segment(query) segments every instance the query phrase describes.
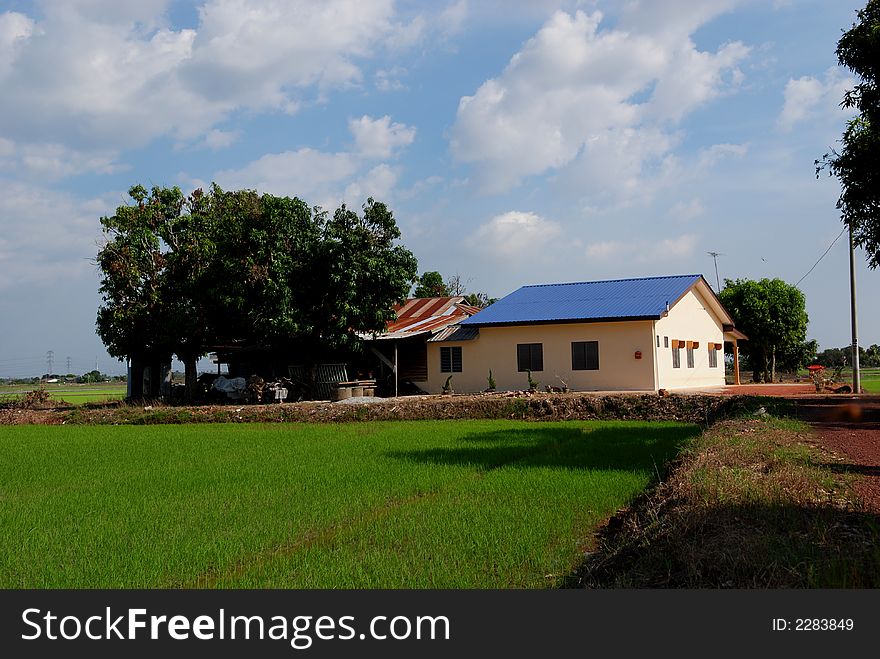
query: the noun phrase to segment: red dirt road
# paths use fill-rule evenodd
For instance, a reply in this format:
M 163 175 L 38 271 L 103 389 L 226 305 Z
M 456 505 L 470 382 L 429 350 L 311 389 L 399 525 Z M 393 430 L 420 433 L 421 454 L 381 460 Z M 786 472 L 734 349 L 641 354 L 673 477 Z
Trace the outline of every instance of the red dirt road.
M 813 427 L 819 444 L 846 459 L 837 467 L 858 475 L 853 487 L 867 509 L 880 515 L 880 397 L 873 396 L 869 397 L 861 396 L 842 400 L 831 398 L 798 401 L 799 415 Z

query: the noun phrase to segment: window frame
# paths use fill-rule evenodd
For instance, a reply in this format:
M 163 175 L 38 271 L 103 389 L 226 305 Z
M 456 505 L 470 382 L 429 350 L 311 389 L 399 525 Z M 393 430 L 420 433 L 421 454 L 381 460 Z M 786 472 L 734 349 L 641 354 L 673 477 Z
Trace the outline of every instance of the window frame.
M 517 345 L 517 371 L 520 372 L 543 372 L 543 343 L 522 343 Z M 528 356 L 524 364 L 523 355 L 523 349 L 528 349 Z
M 463 368 L 463 363 L 462 346 L 440 346 L 440 373 L 461 373 Z M 448 351 L 448 369 L 444 368 L 444 351 Z M 457 364 L 458 368 L 456 370 L 456 354 L 457 356 Z
M 572 371 L 596 371 L 600 370 L 599 346 L 599 340 L 591 341 L 575 341 L 571 342 L 571 355 Z M 580 359 L 581 355 L 576 355 L 576 345 L 578 350 L 583 350 L 582 354 L 583 360 L 581 363 Z M 583 362 L 583 366 L 579 365 Z

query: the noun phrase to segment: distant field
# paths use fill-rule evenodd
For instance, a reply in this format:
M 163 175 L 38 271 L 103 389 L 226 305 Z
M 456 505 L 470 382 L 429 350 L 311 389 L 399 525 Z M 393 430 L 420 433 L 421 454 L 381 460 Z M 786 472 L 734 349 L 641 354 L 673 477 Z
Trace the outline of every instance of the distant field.
M 44 384 L 45 389 L 49 392 L 53 400 L 74 405 L 92 402 L 98 402 L 124 399 L 126 392 L 126 383 L 66 384 Z M 38 385 L 0 385 L 0 401 L 13 396 L 18 396 L 38 388 Z
M 338 424 L 243 424 L 160 426 L 11 426 L 0 433 L 0 527 L 4 532 L 0 557 L 0 588 L 109 588 L 206 587 L 343 588 L 464 588 L 551 587 L 559 584 L 580 561 L 595 529 L 648 486 L 699 428 L 691 424 L 635 422 L 403 421 Z
M 874 393 L 880 393 L 880 368 L 874 368 L 870 369 L 863 369 L 860 374 L 862 388 L 867 392 Z

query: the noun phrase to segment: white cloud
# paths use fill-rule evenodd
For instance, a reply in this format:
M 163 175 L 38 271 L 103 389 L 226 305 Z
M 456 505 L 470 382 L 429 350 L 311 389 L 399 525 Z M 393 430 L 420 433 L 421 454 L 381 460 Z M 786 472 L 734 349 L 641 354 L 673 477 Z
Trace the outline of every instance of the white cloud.
M 835 68 L 830 68 L 826 72 L 823 80 L 810 76 L 804 76 L 797 79 L 789 79 L 784 90 L 784 104 L 777 121 L 778 127 L 784 131 L 790 131 L 797 124 L 818 115 L 839 117 L 844 112 L 839 106 L 846 90 L 853 85 L 853 81 Z
M 303 148 L 298 150 L 266 155 L 238 170 L 226 170 L 217 172 L 214 178 L 221 187 L 230 189 L 247 188 L 282 196 L 297 196 L 311 203 L 311 199 L 324 195 L 328 189 L 341 183 L 357 173 L 359 165 L 358 160 L 349 153 L 327 153 L 308 148 Z
M 748 144 L 735 144 L 723 143 L 713 145 L 700 151 L 698 158 L 698 169 L 703 170 L 710 167 L 727 158 L 742 158 L 748 151 Z
M 496 216 L 478 228 L 470 237 L 470 244 L 479 250 L 499 256 L 510 257 L 532 252 L 536 248 L 546 244 L 562 232 L 559 224 L 530 212 L 510 211 Z
M 0 171 L 15 172 L 19 178 L 36 178 L 47 181 L 53 181 L 73 175 L 87 173 L 108 174 L 124 170 L 128 167 L 117 162 L 117 153 L 106 151 L 78 151 L 56 143 L 29 143 L 17 145 L 12 141 L 0 138 Z
M 357 151 L 366 158 L 389 158 L 395 149 L 411 144 L 415 137 L 416 129 L 401 123 L 392 123 L 390 116 L 386 115 L 377 120 L 365 115 L 357 119 L 349 120 L 348 127 L 355 139 Z
M 467 0 L 458 0 L 455 2 L 451 3 L 441 11 L 437 18 L 437 24 L 444 35 L 452 35 L 457 33 L 462 29 L 469 14 L 469 10 Z
M 688 223 L 700 217 L 705 214 L 705 208 L 702 202 L 699 198 L 695 198 L 687 202 L 681 201 L 670 208 L 667 214 L 676 220 L 681 223 Z
M 376 71 L 375 76 L 375 85 L 378 90 L 383 92 L 394 91 L 399 91 L 405 89 L 405 86 L 401 80 L 408 73 L 406 68 L 395 66 L 388 69 L 381 69 Z
M 669 127 L 696 108 L 738 84 L 742 76 L 736 66 L 750 51 L 739 42 L 724 44 L 715 53 L 698 51 L 689 34 L 731 3 L 716 3 L 707 9 L 704 3 L 676 2 L 669 5 L 662 3 L 634 3 L 646 13 L 626 12 L 618 29 L 600 28 L 602 14 L 556 12 L 510 61 L 500 76 L 484 82 L 472 96 L 461 97 L 450 144 L 457 159 L 476 164 L 485 188 L 493 192 L 509 189 L 524 178 L 565 167 L 580 157 L 586 159 L 594 146 L 607 143 L 604 152 L 621 153 L 634 134 L 651 138 L 652 146 L 646 149 L 645 159 L 658 159 L 670 150 L 677 139 Z M 632 172 L 640 169 L 639 157 L 620 159 L 625 169 L 623 177 L 615 176 L 614 164 L 599 164 L 611 179 L 631 180 Z
M 0 77 L 10 71 L 20 51 L 32 34 L 34 29 L 34 22 L 23 14 L 15 12 L 0 13 Z
M 6 134 L 24 141 L 62 143 L 71 148 L 122 149 L 140 146 L 161 135 L 188 143 L 204 135 L 237 110 L 293 112 L 302 104 L 335 88 L 361 83 L 360 62 L 372 57 L 398 27 L 392 0 L 331 0 L 319 3 L 303 0 L 206 0 L 199 8 L 196 29 L 170 29 L 163 14 L 168 1 L 129 3 L 92 0 L 74 3 L 53 0 L 43 3 L 39 20 L 11 12 L 0 14 L 0 76 L 4 77 L 0 108 Z
M 371 169 L 361 178 L 348 185 L 345 190 L 343 200 L 350 205 L 358 205 L 362 203 L 369 197 L 384 201 L 388 200 L 398 179 L 398 172 L 395 168 L 383 163 Z
M 588 245 L 585 251 L 586 256 L 590 259 L 607 259 L 626 250 L 625 244 L 617 241 L 602 241 Z
M 696 247 L 697 237 L 693 234 L 684 234 L 677 236 L 656 241 L 643 240 L 621 241 L 601 241 L 588 245 L 585 250 L 585 254 L 589 260 L 610 262 L 625 259 L 642 264 L 650 264 L 674 261 L 678 261 L 692 255 Z
M 237 130 L 233 131 L 224 131 L 217 129 L 212 129 L 205 134 L 204 142 L 205 146 L 212 150 L 219 150 L 227 148 L 239 139 L 241 132 Z
M 349 120 L 348 126 L 355 140 L 355 150 L 331 153 L 308 148 L 265 155 L 240 169 L 219 171 L 215 175 L 215 180 L 224 188 L 250 188 L 277 195 L 298 196 L 311 203 L 330 208 L 343 201 L 350 204 L 360 204 L 368 197 L 385 200 L 390 197 L 399 177 L 400 169 L 377 161 L 393 156 L 397 150 L 411 143 L 415 136 L 415 128 L 393 122 L 388 115 L 375 120 L 364 114 L 361 118 Z
M 0 271 L 15 274 L 8 277 L 0 277 L 0 288 L 34 284 L 50 284 L 59 280 L 87 276 L 94 272 L 93 260 L 97 252 L 97 242 L 101 233 L 99 217 L 111 213 L 114 206 L 110 195 L 101 199 L 79 200 L 68 194 L 50 190 L 40 186 L 0 179 Z

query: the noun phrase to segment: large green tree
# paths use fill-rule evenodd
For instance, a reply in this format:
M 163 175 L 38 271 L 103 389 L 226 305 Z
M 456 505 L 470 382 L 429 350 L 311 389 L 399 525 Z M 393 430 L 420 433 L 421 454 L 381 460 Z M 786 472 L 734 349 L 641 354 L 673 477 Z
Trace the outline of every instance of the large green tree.
M 161 237 L 162 226 L 180 216 L 184 199 L 179 190 L 154 188 L 151 193 L 139 185 L 128 190 L 133 204 L 118 207 L 115 215 L 100 218 L 105 240 L 97 255 L 97 264 L 103 276 L 100 287 L 102 302 L 97 314 L 97 331 L 112 357 L 131 359 L 132 373 L 132 396 L 139 399 L 142 395 L 143 370 L 148 365 L 158 371 L 159 364 L 170 358 L 174 349 L 164 321 L 167 296 L 164 291 L 167 267 L 167 249 Z M 146 394 L 157 395 L 157 377 L 152 377 L 153 388 Z
M 816 161 L 818 175 L 824 168 L 839 179 L 842 190 L 837 205 L 843 220 L 852 230 L 856 244 L 863 247 L 870 267 L 875 269 L 880 263 L 880 87 L 880 0 L 869 0 L 866 6 L 857 13 L 857 22 L 841 36 L 836 51 L 839 63 L 857 75 L 859 80 L 852 90 L 847 91 L 841 106 L 856 110 L 858 114 L 848 122 L 842 137 L 840 151 L 833 150 Z
M 139 185 L 130 190 L 134 204 L 121 206 L 113 217 L 102 218 L 106 240 L 98 255 L 103 303 L 98 313 L 98 332 L 113 356 L 132 359 L 135 383 L 139 382 L 142 365 L 168 359 L 175 353 L 186 366 L 187 397 L 194 395 L 197 361 L 213 344 L 233 340 L 285 349 L 295 343 L 309 359 L 326 349 L 359 348 L 358 333 L 381 331 L 393 316 L 393 304 L 405 297 L 415 279 L 417 264 L 414 255 L 396 242 L 401 236 L 392 213 L 386 205 L 369 198 L 360 215 L 342 205 L 332 216 L 296 198 L 261 195 L 249 190 L 226 192 L 214 184 L 207 193 L 200 190 L 185 198 L 178 188 L 155 188 L 149 193 Z
M 808 321 L 805 305 L 805 298 L 800 290 L 779 279 L 763 279 L 759 281 L 740 279 L 725 281 L 725 286 L 719 296 L 723 304 L 733 317 L 737 328 L 749 336 L 749 340 L 742 344 L 742 352 L 749 360 L 756 381 L 773 381 L 777 362 L 800 361 L 799 355 L 805 358 L 809 352 L 804 346 Z M 815 355 L 815 347 L 811 347 Z

